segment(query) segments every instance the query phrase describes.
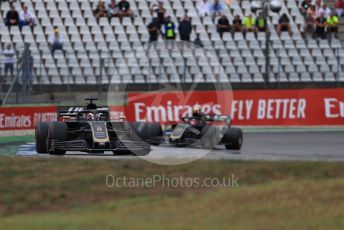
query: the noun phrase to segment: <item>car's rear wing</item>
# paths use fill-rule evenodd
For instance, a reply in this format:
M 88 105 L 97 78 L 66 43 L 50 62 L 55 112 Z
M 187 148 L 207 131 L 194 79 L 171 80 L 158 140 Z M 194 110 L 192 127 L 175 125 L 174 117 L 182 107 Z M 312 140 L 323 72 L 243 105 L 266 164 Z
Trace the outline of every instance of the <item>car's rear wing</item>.
M 217 122 L 221 123 L 225 122 L 228 127 L 230 125 L 232 120 L 230 116 L 216 115 L 212 116 L 211 115 L 210 120 L 212 120 L 213 122 Z
M 62 117 L 63 116 L 67 116 L 74 117 L 80 112 L 81 112 L 85 110 L 83 107 L 69 107 L 63 106 L 65 107 L 59 107 L 58 112 L 58 116 Z
M 209 123 L 220 125 L 223 125 L 225 123 L 227 127 L 228 126 L 230 125 L 232 120 L 230 116 L 216 115 L 205 115 L 205 120 L 208 124 Z M 186 121 L 184 120 L 194 119 L 194 117 L 184 117 L 183 120 Z
M 79 106 L 62 106 L 58 108 L 58 114 L 59 120 L 75 120 L 77 116 L 80 112 L 86 111 L 87 110 L 83 107 Z M 110 110 L 106 107 L 100 107 L 102 108 L 98 108 L 97 111 L 108 111 Z

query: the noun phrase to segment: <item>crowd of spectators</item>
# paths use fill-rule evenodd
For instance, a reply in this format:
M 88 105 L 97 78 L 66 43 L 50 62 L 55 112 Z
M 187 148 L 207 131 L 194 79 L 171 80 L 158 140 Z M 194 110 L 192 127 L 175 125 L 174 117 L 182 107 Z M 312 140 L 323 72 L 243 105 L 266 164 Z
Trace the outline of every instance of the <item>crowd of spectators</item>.
M 239 15 L 235 15 L 231 23 L 224 12 L 224 8 L 222 1 L 218 0 L 199 0 L 196 7 L 200 17 L 211 17 L 216 24 L 217 31 L 222 39 L 224 33 L 243 33 L 244 37 L 249 32 L 253 32 L 256 36 L 258 32 L 270 32 L 269 27 L 265 17 L 261 13 L 256 16 L 252 14 L 242 17 Z M 309 33 L 315 38 L 327 39 L 332 33 L 337 38 L 340 18 L 344 15 L 344 0 L 336 0 L 334 9 L 330 9 L 322 0 L 303 0 L 300 6 L 300 13 L 304 16 L 305 22 L 302 34 L 305 38 Z M 167 12 L 162 1 L 157 4 L 153 4 L 150 10 L 153 17 L 152 21 L 148 24 L 147 28 L 150 36 L 148 41 L 153 42 L 158 40 L 160 36 L 164 39 L 171 40 L 176 39 L 178 33 L 181 41 L 191 41 L 191 35 L 193 31 L 192 23 L 189 17 L 185 15 L 179 22 L 177 26 L 172 17 Z M 94 15 L 98 20 L 103 17 L 111 19 L 113 17 L 134 17 L 128 0 L 99 0 L 94 10 Z M 29 26 L 33 31 L 36 21 L 36 16 L 23 4 L 19 13 L 13 4 L 10 4 L 10 8 L 4 19 L 5 23 L 8 27 L 18 26 L 21 31 L 24 26 Z M 292 36 L 292 31 L 289 18 L 287 14 L 282 14 L 279 19 L 277 25 L 274 25 L 278 35 L 282 32 L 287 32 Z M 63 50 L 63 38 L 56 27 L 54 32 L 51 36 L 49 41 L 52 53 L 54 54 L 56 50 Z M 196 34 L 196 41 L 201 44 L 201 38 Z
M 33 30 L 35 23 L 35 15 L 30 11 L 29 10 L 27 6 L 23 5 L 21 10 L 19 14 L 18 12 L 13 4 L 10 5 L 10 10 L 6 13 L 6 17 L 4 18 L 5 26 L 6 24 L 9 28 L 13 26 L 19 26 L 19 29 L 22 30 L 22 27 L 25 26 L 31 26 L 29 27 Z
M 130 3 L 126 0 L 121 0 L 117 3 L 116 0 L 110 0 L 110 1 L 106 6 L 106 4 L 103 0 L 99 0 L 98 4 L 94 10 L 94 14 L 97 20 L 101 19 L 99 18 L 105 17 L 110 19 L 113 17 L 117 17 L 121 18 L 126 17 L 132 17 L 133 15 L 132 11 L 130 7 Z
M 249 32 L 253 32 L 257 36 L 257 32 L 269 32 L 267 22 L 265 18 L 261 12 L 256 18 L 251 14 L 247 16 L 242 19 L 239 15 L 235 15 L 231 25 L 225 14 L 222 14 L 217 23 L 217 30 L 221 38 L 225 32 L 229 32 L 233 34 L 239 32 L 243 33 L 244 37 Z M 282 32 L 289 32 L 290 35 L 292 35 L 292 32 L 290 24 L 290 19 L 286 14 L 282 14 L 276 26 L 276 30 L 279 35 Z
M 151 13 L 153 14 L 153 18 L 147 27 L 150 35 L 149 41 L 152 42 L 157 41 L 160 35 L 163 39 L 170 40 L 177 39 L 176 31 L 178 31 L 181 41 L 191 41 L 191 35 L 193 31 L 193 27 L 190 18 L 186 15 L 178 22 L 179 26 L 177 26 L 165 9 L 162 0 L 157 4 L 153 4 L 151 8 Z M 226 32 L 231 32 L 231 26 L 227 18 L 223 13 L 223 7 L 222 3 L 218 0 L 213 0 L 211 3 L 207 0 L 200 0 L 197 6 L 197 10 L 200 17 L 211 17 L 214 21 L 219 18 L 217 29 L 221 36 Z M 197 44 L 202 46 L 201 38 L 197 34 L 193 42 Z M 235 27 L 235 29 L 241 31 L 241 27 L 239 28 Z
M 21 31 L 24 26 L 29 26 L 33 31 L 36 21 L 35 15 L 30 11 L 26 5 L 22 4 L 21 6 L 21 10 L 18 12 L 14 5 L 15 4 L 10 3 L 10 8 L 7 12 L 4 19 L 4 23 L 9 29 L 10 31 L 11 27 L 19 27 L 20 31 Z M 4 64 L 4 78 L 0 80 L 2 81 L 0 83 L 2 83 L 6 82 L 9 78 L 8 79 L 9 75 L 12 79 L 14 76 L 15 52 L 15 51 L 12 46 L 12 44 L 7 44 L 5 48 L 2 53 L 3 59 L 2 57 L 2 61 Z
M 153 16 L 152 20 L 147 27 L 150 35 L 149 40 L 151 42 L 158 41 L 160 35 L 163 39 L 170 40 L 175 40 L 177 36 L 177 30 L 181 39 L 179 40 L 186 41 L 191 41 L 191 35 L 193 28 L 189 17 L 185 15 L 181 21 L 179 21 L 179 25 L 177 26 L 170 15 L 167 15 L 167 11 L 164 7 L 163 2 L 159 1 L 158 4 L 153 4 L 150 10 Z
M 301 4 L 300 10 L 305 19 L 304 27 L 303 32 L 303 36 L 305 37 L 309 34 L 311 34 L 313 38 L 318 38 L 323 39 L 330 38 L 333 34 L 337 39 L 338 35 L 340 18 L 343 16 L 344 3 L 343 0 L 336 0 L 334 9 L 330 9 L 326 3 L 324 3 L 320 0 L 313 1 L 309 0 L 304 0 Z
M 340 18 L 344 16 L 344 0 L 336 0 L 334 10 L 330 9 L 327 4 L 320 0 L 304 0 L 301 4 L 300 10 L 305 19 L 304 27 L 302 33 L 305 38 L 309 32 L 311 33 L 313 38 L 319 38 L 323 39 L 330 38 L 332 34 L 338 39 L 338 35 Z M 231 32 L 233 34 L 241 31 L 245 37 L 247 32 L 254 32 L 256 36 L 258 32 L 269 32 L 268 23 L 261 13 L 256 17 L 251 14 L 241 18 L 239 14 L 235 16 L 231 24 L 226 16 L 222 13 L 217 22 L 217 30 L 221 37 L 227 32 Z M 207 0 L 202 0 L 199 4 L 197 8 L 200 16 L 216 16 L 217 13 L 222 12 L 223 7 L 221 7 L 221 4 L 216 0 L 212 6 Z M 283 13 L 280 17 L 277 25 L 274 25 L 279 36 L 283 32 L 288 32 L 291 37 L 292 35 L 292 31 L 290 19 L 287 14 Z

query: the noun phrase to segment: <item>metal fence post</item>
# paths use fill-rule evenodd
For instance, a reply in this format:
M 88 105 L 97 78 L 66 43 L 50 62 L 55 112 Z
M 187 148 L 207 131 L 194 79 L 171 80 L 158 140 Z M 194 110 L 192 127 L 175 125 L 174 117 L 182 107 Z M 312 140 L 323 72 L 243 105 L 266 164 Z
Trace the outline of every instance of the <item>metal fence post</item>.
M 100 96 L 102 89 L 102 77 L 103 73 L 104 61 L 102 57 L 102 50 L 99 50 L 98 52 L 100 63 L 100 69 L 98 82 L 99 96 Z
M 41 50 L 39 50 L 39 57 L 40 67 L 40 71 L 39 69 L 40 73 L 39 82 L 38 81 L 39 85 L 39 93 L 43 92 L 42 91 L 42 78 L 43 78 L 42 74 L 43 66 L 43 60 L 42 55 L 43 57 L 43 51 Z
M 70 61 L 70 56 L 69 58 L 70 53 L 68 52 L 64 52 L 66 53 L 65 58 L 66 56 L 67 68 L 67 89 L 70 94 L 71 90 L 71 82 L 70 78 L 71 78 Z
M 111 74 L 109 74 L 109 70 L 111 65 L 111 59 L 112 61 L 111 56 L 112 55 L 108 53 L 111 51 L 107 51 L 107 56 L 106 54 L 107 58 L 107 61 L 106 74 L 108 80 L 111 85 L 111 81 L 112 77 L 108 76 Z
M 16 104 L 20 103 L 19 102 L 19 84 L 18 84 L 19 82 L 18 81 L 20 72 L 19 65 L 19 52 L 20 51 L 16 50 L 16 55 L 17 59 L 16 66 L 16 77 L 14 85 L 16 94 Z
M 31 62 L 30 45 L 31 44 L 25 43 L 24 49 L 21 60 L 22 59 L 21 63 L 22 67 L 21 69 L 22 75 L 21 73 L 22 85 L 22 102 L 25 103 L 28 101 L 29 93 L 29 74 Z
M 338 47 L 336 50 L 337 66 L 337 78 L 336 76 L 337 80 L 336 78 L 337 83 L 337 87 L 340 87 L 340 75 L 341 69 L 340 56 L 339 54 L 340 50 Z
M 270 42 L 270 33 L 267 29 L 265 32 L 266 36 L 265 37 L 265 74 L 264 79 L 266 87 L 268 86 L 269 78 L 270 74 L 269 70 L 270 66 L 270 48 L 269 50 Z M 269 13 L 269 1 L 265 0 L 264 2 L 263 0 L 263 14 L 266 21 L 266 22 L 268 21 Z

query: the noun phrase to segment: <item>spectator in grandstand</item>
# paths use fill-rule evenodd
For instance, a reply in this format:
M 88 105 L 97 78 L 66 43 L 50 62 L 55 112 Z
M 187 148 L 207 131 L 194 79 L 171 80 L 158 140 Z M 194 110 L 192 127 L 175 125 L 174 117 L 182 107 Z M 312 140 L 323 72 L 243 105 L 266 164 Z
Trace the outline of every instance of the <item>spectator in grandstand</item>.
M 213 20 L 214 22 L 216 17 L 221 15 L 223 10 L 223 6 L 222 5 L 219 1 L 220 0 L 214 0 L 214 2 L 215 3 L 211 4 L 210 8 L 210 12 L 213 18 Z
M 290 20 L 286 13 L 285 13 L 280 17 L 277 27 L 277 32 L 280 36 L 281 32 L 286 32 L 286 31 L 288 32 L 290 36 L 292 36 L 292 32 L 290 24 Z
M 238 32 L 242 32 L 242 21 L 239 15 L 236 15 L 233 20 L 232 23 L 232 33 Z
M 117 17 L 119 16 L 119 12 L 120 12 L 119 8 L 116 2 L 116 0 L 110 0 L 112 1 L 108 4 L 107 9 L 107 14 L 110 19 L 113 17 Z
M 3 62 L 5 66 L 5 78 L 6 80 L 8 76 L 8 72 L 10 72 L 10 75 L 13 79 L 14 73 L 14 65 L 15 61 L 14 56 L 15 56 L 15 52 L 12 48 L 12 45 L 10 44 L 8 44 L 3 52 L 3 56 L 4 56 Z
M 326 34 L 325 30 L 326 26 L 326 17 L 325 19 L 324 14 L 320 14 L 320 15 L 315 21 L 316 28 L 314 37 L 317 38 L 326 39 Z
M 5 20 L 5 24 L 10 28 L 12 26 L 18 26 L 19 24 L 19 15 L 15 8 L 15 7 L 12 3 L 10 6 L 10 10 L 7 12 Z
M 302 33 L 302 35 L 305 39 L 306 38 L 308 33 L 313 35 L 314 35 L 314 20 L 316 19 L 314 19 L 312 14 L 307 14 L 306 19 L 305 17 L 304 29 Z M 314 7 L 315 9 L 315 6 Z
M 314 21 L 318 16 L 318 12 L 316 7 L 315 4 L 312 4 L 307 11 L 307 16 L 310 15 L 311 15 L 311 16 L 313 19 Z
M 160 25 L 157 18 L 153 18 L 152 22 L 147 26 L 148 31 L 150 35 L 149 40 L 149 42 L 153 42 L 158 41 L 158 39 L 161 25 L 160 27 Z
M 319 10 L 318 8 L 318 15 L 319 17 L 322 13 L 324 17 L 327 18 L 331 16 L 331 10 L 327 5 L 325 2 Z
M 156 18 L 157 16 L 158 23 L 160 26 L 159 30 L 161 27 L 161 26 L 165 24 L 166 13 L 166 9 L 165 9 L 162 1 L 161 0 L 158 4 L 158 6 L 154 5 L 153 6 L 151 9 L 152 13 L 155 12 L 156 14 Z
M 231 26 L 228 19 L 225 14 L 222 14 L 220 19 L 218 20 L 217 27 L 217 31 L 220 35 L 221 39 L 223 37 L 223 33 L 228 32 L 232 31 L 231 30 Z
M 31 27 L 31 30 L 33 30 L 35 23 L 35 15 L 31 12 L 29 11 L 27 6 L 24 6 L 22 11 L 20 13 L 20 30 L 23 26 L 27 26 L 27 25 Z
M 256 22 L 255 18 L 251 15 L 244 17 L 244 23 L 243 21 L 244 29 L 243 27 L 244 36 L 246 36 L 246 33 L 249 32 L 255 32 L 255 33 L 257 32 L 256 27 Z
M 198 13 L 200 17 L 209 16 L 211 15 L 210 8 L 211 7 L 208 1 L 206 0 L 202 0 L 198 3 L 197 7 Z
M 335 4 L 335 8 L 337 15 L 339 18 L 343 16 L 344 8 L 344 1 L 342 0 L 336 0 Z
M 120 11 L 119 15 L 121 18 L 124 17 L 132 17 L 133 15 L 130 7 L 130 3 L 126 0 L 121 0 L 118 4 L 119 9 Z
M 307 16 L 307 12 L 309 8 L 311 5 L 311 0 L 304 0 L 301 4 L 301 9 L 300 7 L 301 14 L 305 17 Z
M 339 23 L 339 18 L 334 11 L 330 16 L 331 17 L 328 17 L 326 21 L 327 25 L 327 28 L 328 36 L 331 37 L 331 34 L 334 33 L 336 39 L 337 37 L 338 39 Z
M 267 32 L 267 23 L 265 17 L 264 18 L 263 13 L 260 13 L 256 20 L 256 27 L 258 32 Z
M 171 16 L 168 16 L 165 23 L 165 35 L 164 33 L 165 39 L 170 40 L 175 40 L 176 36 L 175 29 L 175 25 L 173 21 L 172 23 Z
M 100 0 L 97 5 L 96 9 L 94 10 L 94 14 L 97 20 L 98 20 L 102 17 L 107 17 L 107 15 L 108 17 L 107 12 L 104 1 Z
M 179 23 L 178 31 L 179 31 L 180 38 L 182 41 L 186 41 L 190 42 L 190 36 L 192 32 L 192 25 L 188 16 L 184 16 L 183 20 Z
M 317 10 L 319 10 L 323 4 L 322 0 L 316 0 L 312 2 L 315 4 Z
M 62 52 L 63 48 L 63 39 L 60 33 L 59 32 L 58 28 L 55 28 L 54 31 L 54 35 L 53 33 L 50 39 L 50 43 L 52 55 L 54 56 L 56 50 L 61 50 Z

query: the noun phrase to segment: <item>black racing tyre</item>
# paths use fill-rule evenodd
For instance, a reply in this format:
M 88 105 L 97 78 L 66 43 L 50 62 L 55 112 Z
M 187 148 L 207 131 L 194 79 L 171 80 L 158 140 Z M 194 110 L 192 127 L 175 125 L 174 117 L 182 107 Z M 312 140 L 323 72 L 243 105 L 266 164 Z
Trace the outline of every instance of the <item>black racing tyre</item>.
M 132 129 L 134 133 L 135 133 L 134 138 L 139 140 L 144 141 L 149 144 L 158 146 L 160 144 L 160 140 L 158 138 L 162 136 L 163 134 L 162 128 L 160 124 L 158 123 L 149 123 L 135 122 L 133 123 L 132 124 Z
M 139 122 L 136 122 L 132 123 L 132 130 L 134 133 L 134 139 L 145 141 L 145 142 L 149 141 L 150 137 L 149 136 L 149 132 L 148 125 L 145 123 Z
M 36 152 L 39 154 L 47 154 L 48 152 L 47 146 L 46 145 L 47 141 L 47 137 L 48 133 L 49 123 L 45 122 L 41 122 L 37 124 L 35 130 L 35 144 Z
M 47 145 L 48 153 L 51 155 L 65 155 L 66 151 L 64 150 L 59 150 L 51 149 L 51 140 L 62 141 L 67 141 L 67 136 L 68 128 L 66 124 L 62 122 L 52 122 L 54 123 L 50 123 L 48 131 L 47 142 L 46 147 Z
M 160 137 L 164 136 L 163 135 L 163 132 L 162 127 L 160 123 L 150 123 L 149 125 L 148 123 L 149 137 L 149 143 L 154 146 L 159 146 L 160 144 Z
M 225 134 L 223 140 L 224 143 L 227 150 L 240 150 L 243 144 L 243 133 L 241 129 L 237 128 L 229 128 Z

